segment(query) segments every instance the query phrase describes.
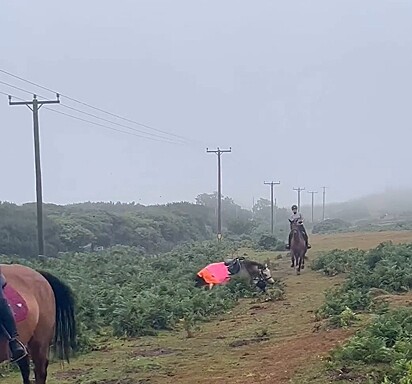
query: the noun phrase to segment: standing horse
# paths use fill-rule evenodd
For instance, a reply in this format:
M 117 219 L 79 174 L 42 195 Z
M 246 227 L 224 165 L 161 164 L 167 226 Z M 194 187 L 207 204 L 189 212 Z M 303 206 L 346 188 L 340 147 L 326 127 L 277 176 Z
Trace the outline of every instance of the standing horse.
M 39 272 L 21 265 L 0 265 L 1 272 L 6 280 L 5 294 L 9 299 L 12 295 L 18 301 L 14 309 L 15 314 L 21 308 L 26 309 L 17 321 L 17 328 L 20 335 L 19 339 L 27 346 L 29 355 L 17 362 L 20 369 L 24 384 L 30 384 L 30 356 L 34 364 L 35 384 L 46 384 L 49 359 L 49 350 L 53 342 L 53 352 L 60 359 L 69 361 L 70 351 L 75 348 L 76 332 L 76 325 L 74 309 L 74 298 L 70 288 L 56 277 L 46 272 Z M 0 331 L 0 362 L 9 360 L 8 340 Z
M 290 253 L 292 262 L 291 267 L 295 267 L 297 275 L 301 275 L 300 274 L 301 269 L 304 269 L 304 263 L 305 257 L 307 250 L 306 242 L 302 233 L 300 225 L 299 220 L 294 220 L 291 224 L 291 238 Z
M 208 285 L 210 290 L 215 285 L 220 284 L 224 284 L 228 282 L 233 275 L 248 280 L 251 285 L 256 281 L 258 287 L 266 286 L 266 283 L 273 284 L 275 283 L 270 270 L 266 264 L 262 264 L 254 261 L 236 258 L 236 259 L 224 262 L 211 264 L 199 271 L 195 278 L 197 287 L 200 287 Z

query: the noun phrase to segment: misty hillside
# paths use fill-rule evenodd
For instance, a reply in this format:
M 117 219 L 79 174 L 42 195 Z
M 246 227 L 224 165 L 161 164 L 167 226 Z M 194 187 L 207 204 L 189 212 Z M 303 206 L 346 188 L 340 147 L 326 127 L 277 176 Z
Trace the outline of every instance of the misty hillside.
M 389 190 L 385 192 L 371 195 L 349 201 L 340 203 L 335 203 L 327 204 L 325 214 L 326 218 L 337 218 L 351 222 L 355 222 L 361 220 L 391 219 L 398 220 L 412 218 L 412 190 Z M 314 212 L 315 221 L 321 220 L 322 216 L 322 207 L 320 203 L 322 197 L 319 197 L 318 203 L 315 207 Z M 302 212 L 308 221 L 311 216 L 311 208 L 308 204 L 302 207 Z

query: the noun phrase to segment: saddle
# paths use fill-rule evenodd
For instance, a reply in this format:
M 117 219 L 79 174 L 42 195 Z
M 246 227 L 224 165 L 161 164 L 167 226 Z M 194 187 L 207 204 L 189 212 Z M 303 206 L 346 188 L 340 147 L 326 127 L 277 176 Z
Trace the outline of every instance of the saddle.
M 240 272 L 241 267 L 239 258 L 234 258 L 236 259 L 228 260 L 224 262 L 228 269 L 230 275 L 234 275 Z

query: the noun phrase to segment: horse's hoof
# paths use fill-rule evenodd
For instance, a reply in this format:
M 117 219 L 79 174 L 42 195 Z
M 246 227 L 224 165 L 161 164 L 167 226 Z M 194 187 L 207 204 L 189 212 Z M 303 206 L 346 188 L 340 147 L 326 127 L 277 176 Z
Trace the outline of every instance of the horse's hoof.
M 300 271 L 297 271 L 296 274 L 299 275 L 300 275 Z
M 302 265 L 301 269 L 304 269 L 304 266 Z

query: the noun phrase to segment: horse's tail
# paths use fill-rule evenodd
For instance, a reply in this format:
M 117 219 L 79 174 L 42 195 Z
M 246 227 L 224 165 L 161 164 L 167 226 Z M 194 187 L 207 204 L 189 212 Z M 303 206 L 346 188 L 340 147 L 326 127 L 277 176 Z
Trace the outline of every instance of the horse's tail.
M 76 349 L 76 343 L 77 331 L 75 313 L 75 302 L 73 293 L 68 285 L 64 283 L 56 277 L 49 273 L 42 271 L 38 271 L 49 283 L 54 293 L 56 308 L 56 324 L 54 340 L 52 348 L 55 355 L 61 360 L 65 360 L 69 363 L 70 352 Z

